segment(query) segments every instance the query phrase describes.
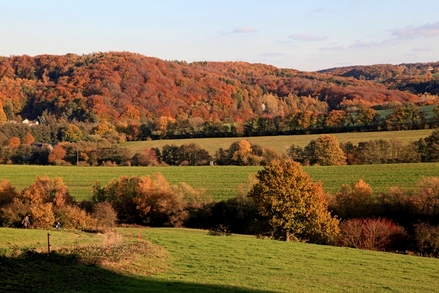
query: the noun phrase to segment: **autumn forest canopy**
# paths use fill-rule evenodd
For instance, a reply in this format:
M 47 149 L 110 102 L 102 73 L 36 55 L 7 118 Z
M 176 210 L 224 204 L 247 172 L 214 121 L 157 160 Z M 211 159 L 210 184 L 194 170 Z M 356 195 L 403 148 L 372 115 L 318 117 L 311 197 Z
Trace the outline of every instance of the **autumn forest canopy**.
M 183 61 L 167 61 L 126 52 L 110 52 L 85 55 L 68 54 L 63 56 L 43 55 L 34 57 L 22 56 L 0 57 L 0 100 L 7 120 L 26 119 L 35 119 L 44 115 L 69 121 L 97 122 L 104 121 L 130 123 L 165 117 L 174 119 L 191 118 L 196 121 L 243 122 L 262 116 L 273 117 L 285 117 L 298 110 L 310 110 L 317 113 L 345 109 L 354 106 L 377 107 L 386 108 L 405 103 L 426 104 L 437 101 L 438 85 L 437 75 L 433 73 L 439 69 L 439 62 L 426 64 L 384 65 L 335 69 L 318 72 L 302 72 L 291 69 L 281 69 L 269 65 L 238 62 L 195 62 L 189 64 Z

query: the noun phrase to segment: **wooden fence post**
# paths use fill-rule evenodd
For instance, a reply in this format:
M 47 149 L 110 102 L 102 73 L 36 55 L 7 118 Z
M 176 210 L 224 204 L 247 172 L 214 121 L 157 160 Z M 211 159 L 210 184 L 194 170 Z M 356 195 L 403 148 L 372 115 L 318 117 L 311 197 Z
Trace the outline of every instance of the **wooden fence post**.
M 50 245 L 51 247 L 50 242 L 50 233 L 47 233 L 47 241 L 48 245 L 47 243 L 48 247 L 47 245 L 48 249 L 48 254 L 50 254 Z

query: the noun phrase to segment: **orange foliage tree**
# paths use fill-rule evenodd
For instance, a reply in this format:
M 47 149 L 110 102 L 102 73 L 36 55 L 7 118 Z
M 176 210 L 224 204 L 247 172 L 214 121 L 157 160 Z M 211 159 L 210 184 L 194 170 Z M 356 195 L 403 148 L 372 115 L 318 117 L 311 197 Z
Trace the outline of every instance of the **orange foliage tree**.
M 297 240 L 321 243 L 328 243 L 339 233 L 338 220 L 332 217 L 328 209 L 328 204 L 321 184 L 313 182 L 309 175 L 303 171 L 300 164 L 291 160 L 279 161 L 281 160 L 274 160 L 262 170 L 257 173 L 256 178 L 258 181 L 252 188 L 248 195 L 255 203 L 260 213 L 267 221 L 271 228 L 268 232 L 274 237 L 288 240 Z
M 59 145 L 54 146 L 48 157 L 48 162 L 53 164 L 54 163 L 58 162 L 62 162 L 62 161 L 66 155 L 66 151 L 62 145 L 58 144 Z
M 188 202 L 185 197 L 187 196 L 191 197 L 194 193 L 192 188 L 185 187 L 181 188 L 169 184 L 162 174 L 158 173 L 151 176 L 138 177 L 134 176 L 130 177 L 124 176 L 112 180 L 103 188 L 98 180 L 93 187 L 93 202 L 109 202 L 117 212 L 119 220 L 125 223 L 133 223 L 157 226 L 181 226 L 188 216 L 186 209 Z M 181 192 L 187 190 L 191 190 L 191 192 Z
M 29 132 L 27 132 L 24 138 L 24 144 L 29 144 L 27 145 L 34 143 L 35 139 L 33 135 Z
M 15 136 L 11 138 L 10 138 L 8 142 L 8 147 L 13 148 L 14 148 L 18 147 L 21 143 L 21 141 L 19 137 L 15 137 Z

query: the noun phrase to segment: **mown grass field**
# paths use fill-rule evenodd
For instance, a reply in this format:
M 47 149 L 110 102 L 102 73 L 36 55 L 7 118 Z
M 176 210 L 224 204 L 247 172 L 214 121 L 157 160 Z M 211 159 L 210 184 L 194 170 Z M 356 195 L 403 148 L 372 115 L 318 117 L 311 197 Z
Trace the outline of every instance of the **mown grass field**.
M 183 229 L 160 228 L 138 229 L 118 228 L 117 233 L 122 236 L 124 241 L 136 246 L 141 234 L 141 241 L 150 241 L 157 249 L 149 251 L 148 255 L 140 255 L 118 265 L 107 263 L 102 266 L 86 266 L 58 261 L 50 261 L 49 257 L 36 260 L 32 258 L 22 258 L 0 261 L 0 269 L 3 273 L 0 279 L 0 292 L 154 292 L 158 293 L 165 292 L 177 293 L 182 292 L 234 292 L 238 293 L 305 292 L 439 292 L 439 280 L 437 276 L 439 259 L 425 258 L 412 256 L 291 242 L 290 243 L 239 235 L 226 236 L 209 236 L 206 231 Z M 0 235 L 8 237 L 8 241 L 19 245 L 27 235 L 27 245 L 31 240 L 45 242 L 47 230 L 0 229 Z M 51 238 L 69 238 L 69 231 L 60 231 Z M 5 248 L 6 243 L 0 237 L 0 249 Z M 96 237 L 96 245 L 102 245 L 102 238 Z M 34 245 L 44 251 L 44 243 Z M 13 237 L 18 238 L 14 243 Z
M 297 135 L 275 136 L 246 137 L 216 138 L 201 138 L 187 139 L 159 140 L 128 142 L 122 144 L 122 147 L 127 147 L 133 154 L 142 151 L 146 148 L 151 148 L 155 147 L 161 149 L 165 145 L 179 145 L 193 143 L 198 144 L 201 148 L 206 149 L 212 156 L 219 148 L 228 149 L 233 142 L 245 139 L 249 140 L 252 144 L 256 144 L 274 149 L 281 153 L 285 153 L 288 148 L 293 144 L 304 147 L 312 140 L 314 140 L 321 136 L 321 134 L 314 134 L 310 135 Z M 396 139 L 404 143 L 411 142 L 429 136 L 432 132 L 431 128 L 426 130 L 387 131 L 375 132 L 364 132 L 342 133 L 330 134 L 337 137 L 340 143 L 350 142 L 355 143 L 371 140 L 377 140 L 381 139 L 386 140 Z
M 98 180 L 105 186 L 112 179 L 123 175 L 128 176 L 138 176 L 151 175 L 158 172 L 162 173 L 171 184 L 184 182 L 197 189 L 204 189 L 206 194 L 211 196 L 216 200 L 222 200 L 236 196 L 239 186 L 247 183 L 249 176 L 255 175 L 262 167 L 219 166 L 175 167 L 95 167 L 56 166 L 0 165 L 0 178 L 9 180 L 13 186 L 20 190 L 30 185 L 39 176 L 47 175 L 51 178 L 62 177 L 70 192 L 78 200 L 91 199 L 92 185 Z M 362 179 L 369 183 L 375 192 L 387 192 L 391 186 L 398 186 L 406 190 L 413 190 L 416 186 L 416 182 L 424 176 L 439 176 L 439 163 L 416 163 L 411 164 L 366 165 L 344 166 L 308 166 L 303 169 L 316 181 L 321 181 L 326 192 L 333 193 L 337 192 L 342 184 L 350 184 Z

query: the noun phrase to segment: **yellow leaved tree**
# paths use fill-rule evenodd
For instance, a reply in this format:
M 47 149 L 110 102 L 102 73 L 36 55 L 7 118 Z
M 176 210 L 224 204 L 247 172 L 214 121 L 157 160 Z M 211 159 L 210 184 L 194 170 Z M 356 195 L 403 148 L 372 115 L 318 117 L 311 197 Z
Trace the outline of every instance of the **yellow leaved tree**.
M 262 170 L 257 173 L 256 178 L 258 181 L 248 193 L 248 197 L 254 201 L 260 214 L 267 220 L 270 228 L 267 232 L 276 238 L 288 241 L 292 240 L 307 241 L 315 243 L 328 243 L 339 233 L 339 223 L 338 219 L 332 217 L 328 209 L 328 204 L 321 184 L 313 182 L 310 176 L 303 171 L 300 164 L 291 160 L 274 160 Z

